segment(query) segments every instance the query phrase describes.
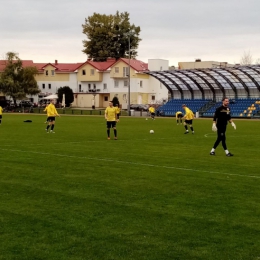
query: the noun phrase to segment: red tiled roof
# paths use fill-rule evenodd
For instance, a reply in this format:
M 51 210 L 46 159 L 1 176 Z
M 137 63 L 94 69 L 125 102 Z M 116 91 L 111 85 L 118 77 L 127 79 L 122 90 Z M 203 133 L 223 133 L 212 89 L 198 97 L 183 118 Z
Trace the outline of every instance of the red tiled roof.
M 138 72 L 147 71 L 148 69 L 148 64 L 141 61 L 140 60 L 130 59 L 130 66 L 135 70 Z M 120 61 L 121 60 L 127 64 L 129 64 L 129 59 L 125 58 L 121 58 L 117 61 Z
M 22 61 L 23 67 L 27 67 L 34 66 L 34 64 L 32 60 L 24 60 Z M 0 71 L 3 71 L 5 69 L 7 62 L 7 60 L 0 60 Z
M 56 72 L 74 72 L 77 68 L 83 64 L 84 63 L 35 63 L 31 60 L 24 60 L 22 61 L 23 67 L 35 67 L 37 68 L 39 72 L 43 71 L 45 67 L 49 65 L 53 66 L 56 70 Z M 5 69 L 7 61 L 5 60 L 0 60 L 0 71 L 2 71 Z
M 57 63 L 59 62 L 51 63 L 35 63 L 31 60 L 23 60 L 22 62 L 24 67 L 29 67 L 29 66 L 37 68 L 39 72 L 43 72 L 44 68 L 45 67 L 49 65 L 53 66 L 55 68 L 56 72 L 56 73 L 69 72 L 74 72 L 81 67 L 86 64 L 89 64 L 95 68 L 100 71 L 105 71 L 107 70 L 113 65 L 120 61 L 124 62 L 128 65 L 129 60 L 126 58 L 120 58 L 120 59 L 116 61 L 115 59 L 108 59 L 107 61 L 101 62 L 97 62 L 90 60 L 87 61 L 83 63 Z M 148 70 L 148 64 L 138 60 L 131 59 L 130 62 L 130 66 L 135 70 L 139 72 L 146 71 Z M 0 71 L 3 71 L 6 65 L 7 60 L 0 60 Z
M 77 69 L 84 65 L 89 64 L 95 68 L 100 71 L 105 71 L 111 67 L 116 61 L 115 59 L 109 59 L 106 61 L 98 62 L 90 60 L 86 61 L 86 62 L 81 64 Z
M 77 68 L 83 64 L 84 63 L 34 63 L 34 67 L 35 65 L 39 71 L 43 71 L 46 66 L 50 65 L 54 67 L 56 71 L 56 73 L 61 72 L 74 72 Z

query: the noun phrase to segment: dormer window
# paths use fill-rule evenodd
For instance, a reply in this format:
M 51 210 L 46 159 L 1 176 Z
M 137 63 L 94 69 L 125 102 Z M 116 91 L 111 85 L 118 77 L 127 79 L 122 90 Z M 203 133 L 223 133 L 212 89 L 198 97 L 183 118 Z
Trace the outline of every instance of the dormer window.
M 55 70 L 51 70 L 51 75 L 54 76 L 55 74 Z
M 82 75 L 86 75 L 86 71 L 84 70 L 82 70 Z
M 48 70 L 45 70 L 45 75 L 48 76 Z

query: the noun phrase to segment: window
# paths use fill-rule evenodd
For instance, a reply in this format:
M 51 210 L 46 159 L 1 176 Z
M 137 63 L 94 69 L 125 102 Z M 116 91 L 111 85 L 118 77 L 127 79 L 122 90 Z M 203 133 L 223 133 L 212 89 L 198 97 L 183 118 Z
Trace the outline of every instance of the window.
M 115 73 L 119 73 L 119 67 L 115 67 Z
M 82 75 L 86 75 L 86 71 L 84 70 L 82 70 Z
M 48 84 L 48 88 L 51 89 L 51 84 Z
M 79 86 L 79 92 L 82 92 L 81 85 L 80 83 Z
M 51 75 L 54 76 L 55 74 L 55 70 L 51 70 Z
M 129 70 L 129 67 L 123 67 L 123 76 L 125 77 L 129 76 L 129 72 L 128 74 Z
M 45 89 L 45 84 L 42 84 L 42 89 Z
M 128 87 L 128 81 L 126 79 L 124 82 L 124 87 Z
M 119 87 L 119 82 L 120 81 L 116 80 L 114 82 L 114 87 L 117 88 Z
M 45 75 L 48 76 L 48 70 L 45 70 Z
M 152 94 L 151 98 L 154 102 L 155 99 L 155 96 L 153 95 Z
M 93 69 L 90 70 L 90 75 L 94 75 L 95 70 Z
M 141 89 L 143 86 L 143 82 L 144 81 L 140 80 L 140 85 Z
M 88 90 L 92 89 L 91 88 L 91 84 L 88 84 Z
M 105 82 L 103 85 L 103 89 L 106 90 L 107 88 L 107 84 Z
M 104 101 L 108 101 L 108 96 L 105 96 L 104 99 Z
M 93 87 L 96 91 L 96 84 L 93 84 Z

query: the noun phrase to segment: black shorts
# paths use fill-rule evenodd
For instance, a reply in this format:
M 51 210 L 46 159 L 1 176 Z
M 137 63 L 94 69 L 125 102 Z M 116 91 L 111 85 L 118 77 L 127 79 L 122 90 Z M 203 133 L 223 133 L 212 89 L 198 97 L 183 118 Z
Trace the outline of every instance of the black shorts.
M 192 125 L 192 120 L 185 120 L 185 123 L 189 125 Z
M 179 114 L 178 113 L 177 118 L 182 118 L 183 116 L 183 114 Z
M 217 132 L 220 134 L 225 134 L 227 126 L 228 125 L 216 125 L 217 129 Z
M 0 119 L 2 119 L 2 115 L 0 115 Z
M 107 128 L 112 128 L 116 127 L 116 121 L 107 121 Z
M 155 116 L 155 113 L 151 113 L 151 116 Z
M 52 122 L 55 121 L 55 117 L 48 117 L 47 120 L 48 122 Z

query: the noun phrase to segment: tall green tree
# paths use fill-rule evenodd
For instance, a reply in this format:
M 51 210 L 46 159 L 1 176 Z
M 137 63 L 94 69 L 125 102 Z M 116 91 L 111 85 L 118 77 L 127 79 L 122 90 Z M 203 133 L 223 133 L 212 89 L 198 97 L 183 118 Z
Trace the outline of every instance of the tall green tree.
M 62 102 L 63 94 L 65 94 L 65 101 L 66 107 L 69 107 L 72 102 L 73 104 L 74 98 L 73 90 L 68 86 L 63 86 L 65 87 L 60 87 L 58 90 L 58 99 L 60 104 Z
M 104 61 L 110 57 L 118 59 L 121 58 L 129 58 L 129 56 L 134 59 L 137 55 L 137 50 L 140 40 L 139 35 L 141 30 L 140 27 L 130 23 L 129 13 L 125 12 L 120 14 L 118 10 L 115 15 L 108 15 L 95 13 L 91 16 L 85 19 L 85 24 L 82 25 L 83 29 L 83 34 L 87 35 L 87 40 L 83 40 L 83 47 L 84 45 L 83 53 L 87 54 L 87 56 L 95 61 Z M 130 54 L 129 51 L 129 39 L 130 41 Z
M 6 55 L 6 65 L 4 70 L 0 76 L 0 89 L 5 95 L 10 96 L 13 100 L 16 105 L 16 99 L 23 99 L 27 94 L 34 95 L 40 93 L 40 90 L 35 79 L 35 76 L 38 72 L 37 68 L 33 67 L 23 67 L 22 61 L 15 52 L 8 52 Z

